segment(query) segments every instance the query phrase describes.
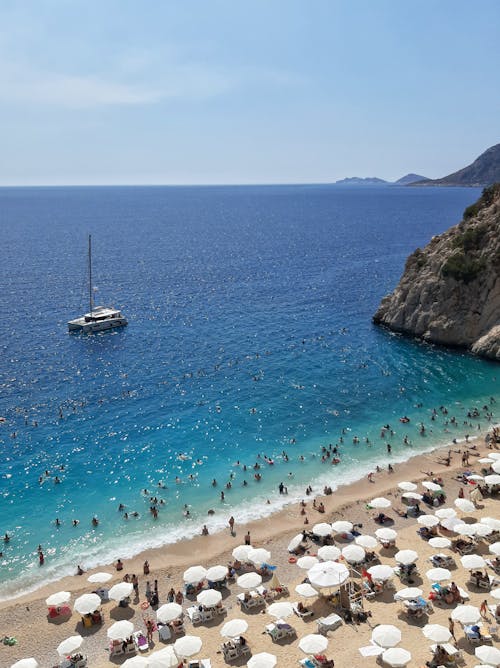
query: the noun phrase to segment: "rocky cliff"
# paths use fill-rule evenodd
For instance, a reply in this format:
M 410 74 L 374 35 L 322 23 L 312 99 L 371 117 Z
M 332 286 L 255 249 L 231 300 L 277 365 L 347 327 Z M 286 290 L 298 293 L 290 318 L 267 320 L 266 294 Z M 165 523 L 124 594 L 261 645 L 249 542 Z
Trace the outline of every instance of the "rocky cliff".
M 489 148 L 483 153 L 471 164 L 464 168 L 445 177 L 438 179 L 428 179 L 414 182 L 410 185 L 437 186 L 487 186 L 500 181 L 500 143 Z
M 463 220 L 458 224 L 439 236 L 435 236 L 424 249 L 418 249 L 408 258 L 403 275 L 394 292 L 384 297 L 373 319 L 375 323 L 383 325 L 395 331 L 414 336 L 434 343 L 467 348 L 480 355 L 500 361 L 500 182 L 484 189 L 480 199 L 465 210 Z

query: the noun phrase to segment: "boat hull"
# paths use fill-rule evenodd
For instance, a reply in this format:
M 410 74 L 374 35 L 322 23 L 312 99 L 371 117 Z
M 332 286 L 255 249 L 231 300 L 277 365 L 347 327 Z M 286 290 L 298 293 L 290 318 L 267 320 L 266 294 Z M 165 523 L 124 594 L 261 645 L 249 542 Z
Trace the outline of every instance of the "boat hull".
M 70 333 L 95 333 L 126 326 L 128 322 L 125 318 L 116 318 L 105 320 L 89 322 L 85 322 L 82 317 L 82 322 L 72 321 L 68 323 L 68 329 Z

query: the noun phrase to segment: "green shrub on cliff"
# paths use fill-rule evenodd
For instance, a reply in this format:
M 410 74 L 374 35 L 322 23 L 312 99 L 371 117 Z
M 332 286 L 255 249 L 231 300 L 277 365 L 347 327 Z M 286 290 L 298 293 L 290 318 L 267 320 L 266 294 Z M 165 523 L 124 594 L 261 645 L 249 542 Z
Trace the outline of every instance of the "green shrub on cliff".
M 444 277 L 451 277 L 458 281 L 468 284 L 477 278 L 486 266 L 484 259 L 480 258 L 474 258 L 468 257 L 464 252 L 460 251 L 450 256 L 445 262 L 441 268 L 441 272 Z

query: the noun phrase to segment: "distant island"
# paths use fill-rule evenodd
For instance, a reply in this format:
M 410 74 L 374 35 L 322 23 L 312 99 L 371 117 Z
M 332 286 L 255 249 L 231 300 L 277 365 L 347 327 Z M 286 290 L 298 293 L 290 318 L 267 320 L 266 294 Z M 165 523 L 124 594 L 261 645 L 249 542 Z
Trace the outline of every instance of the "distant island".
M 500 181 L 500 143 L 489 148 L 483 153 L 471 164 L 449 175 L 439 179 L 418 180 L 408 185 L 417 186 L 455 186 L 484 187 Z
M 334 185 L 364 186 L 369 185 L 407 185 L 417 181 L 419 182 L 427 180 L 427 177 L 410 173 L 393 182 L 375 177 L 350 177 L 339 180 L 334 183 Z

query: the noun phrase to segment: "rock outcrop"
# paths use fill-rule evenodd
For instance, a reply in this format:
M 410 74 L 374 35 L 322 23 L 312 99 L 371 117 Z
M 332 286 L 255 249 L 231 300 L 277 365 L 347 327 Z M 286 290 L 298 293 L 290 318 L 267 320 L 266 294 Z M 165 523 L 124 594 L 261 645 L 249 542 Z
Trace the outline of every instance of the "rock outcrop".
M 375 323 L 385 326 L 392 330 L 420 338 L 433 343 L 466 348 L 480 355 L 500 361 L 500 182 L 484 189 L 480 199 L 465 210 L 463 221 L 439 236 L 435 236 L 424 249 L 418 249 L 408 258 L 403 275 L 394 292 L 384 297 L 373 319 Z
M 483 153 L 471 164 L 458 171 L 439 179 L 429 179 L 417 181 L 408 185 L 417 186 L 487 186 L 500 181 L 500 143 L 489 148 Z

